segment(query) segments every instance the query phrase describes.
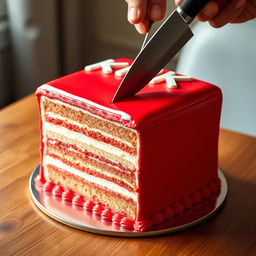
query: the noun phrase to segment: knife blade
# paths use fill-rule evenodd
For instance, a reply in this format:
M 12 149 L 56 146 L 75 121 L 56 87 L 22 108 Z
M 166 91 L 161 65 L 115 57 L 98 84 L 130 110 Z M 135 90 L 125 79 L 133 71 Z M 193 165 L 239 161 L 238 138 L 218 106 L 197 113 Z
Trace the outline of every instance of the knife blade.
M 130 96 L 134 95 L 150 82 L 151 80 L 174 56 L 193 36 L 193 34 L 189 26 L 191 22 L 198 13 L 205 5 L 210 0 L 184 0 L 169 16 L 158 29 L 149 40 L 147 40 L 148 34 L 143 43 L 141 50 L 135 59 L 129 70 L 121 82 L 112 100 L 113 103 Z

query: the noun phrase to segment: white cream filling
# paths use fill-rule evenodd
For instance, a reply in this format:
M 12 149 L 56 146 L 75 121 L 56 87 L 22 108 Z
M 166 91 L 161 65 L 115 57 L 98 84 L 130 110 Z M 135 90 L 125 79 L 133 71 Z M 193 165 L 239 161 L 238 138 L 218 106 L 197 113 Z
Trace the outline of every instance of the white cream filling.
M 111 178 L 114 178 L 121 181 L 130 186 L 133 188 L 134 188 L 134 185 L 127 181 L 123 179 L 122 179 L 116 175 L 109 173 L 106 172 L 94 166 L 88 164 L 84 166 L 86 167 L 84 168 L 87 168 L 96 172 L 104 175 Z
M 121 119 L 126 120 L 131 120 L 131 116 L 128 114 L 122 111 L 112 109 L 101 105 L 86 99 L 76 96 L 64 91 L 51 86 L 47 84 L 44 84 L 37 89 L 38 91 L 42 90 L 46 90 L 54 92 L 60 95 L 63 95 L 69 98 L 71 98 L 85 103 L 86 104 L 93 106 L 101 110 L 103 110 L 111 113 L 111 112 L 115 114 L 120 115 Z
M 128 172 L 122 169 L 117 166 L 114 166 L 110 163 L 104 162 L 104 164 L 110 166 L 110 167 L 114 167 L 115 169 L 120 171 L 123 172 Z M 71 147 L 65 149 L 68 150 L 69 150 L 69 151 L 81 154 L 81 152 Z M 87 156 L 90 158 L 91 158 L 96 161 L 102 163 L 102 161 L 97 158 L 92 156 Z M 119 163 L 120 162 L 113 160 L 115 159 L 109 159 L 109 161 L 118 165 Z M 54 141 L 51 141 L 51 140 L 46 143 L 51 144 L 55 145 L 58 142 Z M 83 152 L 84 150 L 83 148 L 78 145 L 76 145 L 77 148 Z
M 87 111 L 73 106 L 65 103 L 61 101 L 54 99 L 50 99 L 44 96 L 42 96 L 40 101 L 41 107 L 42 128 L 42 139 L 44 144 L 45 142 L 46 137 L 45 134 L 45 130 L 46 132 L 45 126 L 47 123 L 45 120 L 45 114 L 43 106 L 44 103 L 43 102 L 44 99 L 48 100 L 60 105 L 63 105 L 72 109 L 76 111 L 80 111 L 84 113 L 88 114 L 97 118 L 102 119 L 107 122 L 112 123 L 117 126 L 121 126 L 126 129 L 134 131 L 133 130 L 133 129 L 125 127 L 122 125 L 118 123 L 110 121 L 111 120 L 104 119 Z M 130 162 L 134 165 L 135 170 L 136 169 L 138 168 L 138 153 L 137 154 L 137 156 L 132 157 L 132 160 L 134 161 Z M 139 146 L 140 146 L 137 132 L 135 131 L 137 138 L 137 153 L 138 151 L 139 153 Z M 47 89 L 47 86 L 49 85 L 44 85 L 39 88 L 41 89 Z M 117 164 L 120 163 L 111 158 L 111 161 Z M 46 153 L 46 147 L 44 147 L 44 151 L 43 154 L 45 157 Z M 125 159 L 129 161 L 130 157 L 129 154 L 126 155 L 128 155 Z M 138 178 L 136 174 L 136 185 L 138 185 Z M 85 150 L 77 145 L 76 145 L 80 150 Z M 119 152 L 121 151 L 121 156 L 123 153 L 120 149 Z M 74 150 L 75 151 L 74 149 L 70 148 L 70 150 Z M 99 160 L 95 158 L 97 161 Z M 60 92 L 62 92 L 61 89 Z M 78 136 L 79 138 L 79 133 Z
M 139 140 L 137 131 L 133 129 L 125 127 L 123 125 L 116 122 L 111 121 L 107 119 L 104 119 L 100 117 L 97 115 L 93 114 L 88 111 L 85 110 L 68 104 L 59 100 L 55 99 L 51 99 L 44 96 L 42 96 L 41 99 L 41 104 L 42 106 L 44 100 L 52 102 L 58 105 L 62 105 L 66 107 L 74 110 L 75 111 L 81 111 L 82 113 L 90 115 L 94 117 L 106 121 L 104 122 L 108 122 L 116 126 L 119 126 L 123 128 L 131 131 L 135 133 L 136 137 L 137 145 L 137 155 L 139 151 Z M 42 116 L 44 116 L 43 107 L 41 106 L 42 114 L 43 112 Z
M 114 179 L 120 180 L 130 186 L 134 188 L 134 185 L 127 181 L 112 173 L 106 172 L 100 168 L 87 163 L 85 161 L 81 163 L 81 161 L 77 161 L 77 160 L 71 157 L 66 155 L 64 158 L 68 160 L 69 161 L 74 162 L 72 163 L 77 164 L 81 167 L 86 168 L 88 169 L 104 175 L 111 178 L 116 178 Z M 54 152 L 54 154 L 58 156 L 63 158 L 62 154 L 58 152 Z M 120 170 L 111 166 L 111 167 L 120 172 Z
M 102 134 L 105 137 L 116 140 L 117 141 L 127 145 L 130 147 L 133 147 L 133 145 L 125 140 L 121 139 L 103 131 L 99 130 L 100 129 L 91 128 L 85 124 L 82 124 L 73 120 L 69 119 L 65 117 L 51 112 L 47 112 L 47 116 L 49 116 L 49 117 L 63 121 L 64 121 L 69 124 L 74 125 L 82 129 L 88 129 L 86 130 L 91 131 Z
M 134 131 L 133 129 L 125 127 L 122 124 L 105 119 L 99 116 L 92 113 L 81 108 L 76 107 L 72 105 L 68 104 L 57 99 L 52 99 L 45 97 L 47 96 L 43 96 L 41 98 L 42 105 L 43 103 L 42 101 L 49 101 L 54 103 L 58 105 L 62 105 L 73 110 L 77 112 L 78 111 L 79 113 L 79 111 L 83 113 L 94 117 L 98 119 L 103 120 L 106 122 L 108 122 L 114 125 L 119 126 L 125 129 L 129 130 Z
M 69 138 L 73 140 L 76 140 L 80 142 L 94 147 L 106 152 L 108 152 L 119 157 L 128 161 L 133 164 L 137 169 L 138 163 L 138 157 L 139 156 L 135 155 L 134 156 L 115 147 L 109 144 L 99 141 L 98 141 L 83 134 L 73 131 L 70 130 L 64 127 L 62 127 L 46 122 L 45 122 L 43 126 L 43 132 L 45 135 L 47 131 L 53 132 Z
M 114 192 L 131 199 L 137 202 L 137 193 L 131 192 L 120 186 L 116 184 L 106 180 L 96 177 L 87 174 L 67 165 L 61 161 L 48 156 L 47 155 L 44 159 L 44 165 L 50 164 L 55 166 L 81 178 L 87 181 L 103 187 Z M 47 173 L 44 174 L 47 175 Z

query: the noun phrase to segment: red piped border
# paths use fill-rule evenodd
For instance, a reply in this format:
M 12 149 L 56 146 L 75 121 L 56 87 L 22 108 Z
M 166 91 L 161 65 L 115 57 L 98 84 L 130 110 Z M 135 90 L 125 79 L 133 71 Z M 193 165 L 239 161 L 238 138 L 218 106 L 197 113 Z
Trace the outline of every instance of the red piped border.
M 220 189 L 221 182 L 219 178 L 210 182 L 197 191 L 193 192 L 190 196 L 185 197 L 179 201 L 174 203 L 170 206 L 165 208 L 151 216 L 151 217 L 144 220 L 136 221 L 130 218 L 119 213 L 114 212 L 109 208 L 86 199 L 82 196 L 74 193 L 70 190 L 64 190 L 62 187 L 51 182 L 45 182 L 43 185 L 43 191 L 50 193 L 55 197 L 62 198 L 63 201 L 72 202 L 73 206 L 82 207 L 86 210 L 91 212 L 96 215 L 100 216 L 102 221 L 111 221 L 115 225 L 121 226 L 123 229 L 132 231 L 133 230 L 140 232 L 144 232 L 150 229 L 155 225 L 160 224 L 176 215 L 182 214 L 185 209 L 188 209 L 199 203 L 206 198 L 215 193 Z
M 141 221 L 136 221 L 134 225 L 134 229 L 137 231 L 141 232 L 149 230 L 153 225 L 162 223 L 163 222 L 171 218 L 175 215 L 177 215 L 182 214 L 184 210 L 193 207 L 194 204 L 197 204 L 201 202 L 204 198 L 208 198 L 211 195 L 215 193 L 219 190 L 221 182 L 219 178 L 212 181 L 206 186 L 203 187 L 199 190 L 193 193 L 189 196 L 184 198 L 159 212 L 155 213 L 152 217 Z
M 75 195 L 72 200 L 72 202 L 74 206 L 83 207 L 85 202 L 85 200 L 83 196 L 79 195 Z

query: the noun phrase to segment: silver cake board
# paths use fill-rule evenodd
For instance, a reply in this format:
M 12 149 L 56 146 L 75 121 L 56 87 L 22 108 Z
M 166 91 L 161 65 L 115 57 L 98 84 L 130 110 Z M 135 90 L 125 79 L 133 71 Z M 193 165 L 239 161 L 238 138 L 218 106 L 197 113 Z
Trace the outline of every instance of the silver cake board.
M 30 193 L 33 200 L 37 207 L 47 215 L 61 223 L 77 229 L 97 234 L 122 237 L 145 237 L 163 235 L 183 230 L 198 224 L 206 220 L 219 210 L 224 202 L 227 195 L 228 188 L 226 179 L 223 173 L 219 168 L 218 175 L 221 181 L 221 186 L 219 191 L 208 198 L 204 199 L 199 203 L 194 205 L 189 209 L 184 210 L 180 215 L 175 215 L 170 219 L 158 225 L 155 225 L 151 230 L 144 232 L 138 232 L 134 230 L 125 230 L 109 221 L 105 221 L 101 220 L 101 217 L 83 209 L 83 207 L 75 206 L 70 202 L 63 201 L 59 198 L 55 198 L 51 193 L 43 191 L 42 186 L 38 186 L 38 184 L 34 181 L 39 173 L 40 166 L 38 165 L 33 171 L 30 177 L 29 186 Z

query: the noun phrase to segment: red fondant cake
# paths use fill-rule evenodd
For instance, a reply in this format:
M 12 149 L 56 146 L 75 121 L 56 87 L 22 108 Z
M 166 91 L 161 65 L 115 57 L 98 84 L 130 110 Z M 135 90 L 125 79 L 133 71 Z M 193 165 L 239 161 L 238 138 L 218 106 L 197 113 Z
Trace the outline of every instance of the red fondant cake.
M 82 71 L 57 79 L 39 87 L 36 93 L 38 100 L 41 116 L 41 166 L 39 178 L 45 190 L 83 207 L 87 210 L 99 215 L 104 220 L 109 220 L 125 228 L 134 228 L 139 231 L 145 231 L 171 217 L 175 214 L 179 214 L 217 191 L 220 185 L 217 172 L 218 162 L 217 151 L 222 94 L 219 88 L 208 83 L 187 77 L 176 75 L 165 70 L 137 94 L 116 103 L 111 103 L 114 95 L 131 60 L 123 59 L 105 61 L 97 64 L 88 66 Z

